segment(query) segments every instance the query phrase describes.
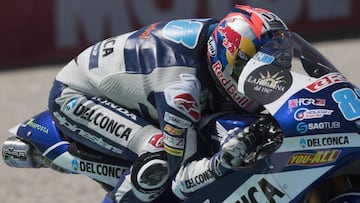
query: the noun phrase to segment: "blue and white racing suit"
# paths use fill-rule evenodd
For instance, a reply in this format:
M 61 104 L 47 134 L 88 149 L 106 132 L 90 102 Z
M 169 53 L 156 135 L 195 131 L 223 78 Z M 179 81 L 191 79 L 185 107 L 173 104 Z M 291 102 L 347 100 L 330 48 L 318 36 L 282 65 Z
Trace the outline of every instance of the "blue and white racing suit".
M 179 198 L 184 199 L 193 192 L 214 181 L 215 177 L 211 171 L 211 157 L 195 158 L 198 148 L 196 127 L 202 115 L 217 110 L 209 107 L 217 105 L 214 94 L 216 89 L 208 70 L 206 50 L 208 39 L 217 21 L 213 19 L 185 19 L 155 23 L 133 32 L 113 37 L 99 42 L 85 50 L 63 68 L 56 77 L 49 99 L 49 107 L 60 130 L 74 140 L 96 150 L 112 156 L 117 156 L 135 163 L 133 167 L 124 174 L 114 192 L 116 202 L 137 202 L 133 198 L 143 201 L 151 201 L 159 196 L 167 183 L 167 177 L 171 178 L 173 191 Z M 169 166 L 169 171 L 161 176 L 158 183 L 148 184 L 141 181 L 144 171 L 154 165 L 153 170 L 164 165 Z M 152 154 L 162 153 L 165 147 L 167 158 L 161 155 L 149 160 L 146 158 Z M 159 146 L 159 137 L 163 134 L 164 148 Z M 208 177 L 198 181 L 191 181 L 200 176 Z M 257 106 L 245 105 L 252 109 Z

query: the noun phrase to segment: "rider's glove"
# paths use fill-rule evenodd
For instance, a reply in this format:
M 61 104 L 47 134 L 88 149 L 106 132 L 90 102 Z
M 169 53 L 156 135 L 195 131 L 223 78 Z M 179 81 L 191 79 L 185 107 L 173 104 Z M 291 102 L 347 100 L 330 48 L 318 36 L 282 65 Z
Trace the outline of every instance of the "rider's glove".
M 220 152 L 219 156 L 221 165 L 229 169 L 236 170 L 240 168 L 243 163 L 244 159 L 248 156 L 255 143 L 253 142 L 255 141 L 253 137 L 248 137 L 248 134 L 244 133 L 238 128 L 234 128 L 234 129 L 229 131 L 229 135 L 224 141 L 221 146 Z
M 279 144 L 280 136 L 281 135 L 280 130 L 277 126 L 275 121 L 269 117 L 262 117 L 257 120 L 247 127 L 242 131 L 238 128 L 233 128 L 235 129 L 229 131 L 227 136 L 225 138 L 221 143 L 221 147 L 219 151 L 212 159 L 212 168 L 217 176 L 221 176 L 228 172 L 232 170 L 238 170 L 245 167 L 252 166 L 256 161 L 258 159 L 262 158 L 266 155 L 273 152 Z
M 235 128 L 229 131 L 227 136 L 225 138 L 221 143 L 221 147 L 218 153 L 214 155 L 211 161 L 211 167 L 216 176 L 222 176 L 232 170 L 236 170 L 240 168 L 244 160 L 248 154 L 248 150 L 249 148 L 244 141 L 243 133 L 239 128 Z

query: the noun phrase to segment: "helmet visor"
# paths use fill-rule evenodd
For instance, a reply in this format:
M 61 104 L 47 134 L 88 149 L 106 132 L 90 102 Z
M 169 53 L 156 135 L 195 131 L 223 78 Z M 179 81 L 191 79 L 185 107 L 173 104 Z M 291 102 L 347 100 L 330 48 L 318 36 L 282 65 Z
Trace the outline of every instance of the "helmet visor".
M 244 67 L 247 63 L 249 59 L 249 58 L 245 53 L 240 50 L 239 49 L 237 56 L 233 69 L 231 76 L 237 81 Z

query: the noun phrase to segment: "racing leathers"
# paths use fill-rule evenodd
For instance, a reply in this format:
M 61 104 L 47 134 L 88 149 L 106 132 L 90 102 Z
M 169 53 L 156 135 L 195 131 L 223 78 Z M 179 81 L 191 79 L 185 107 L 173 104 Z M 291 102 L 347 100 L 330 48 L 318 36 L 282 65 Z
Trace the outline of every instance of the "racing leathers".
M 117 36 L 101 41 L 86 49 L 64 67 L 57 75 L 49 99 L 49 108 L 59 129 L 70 138 L 96 150 L 112 156 L 116 156 L 135 163 L 120 179 L 117 187 L 112 194 L 116 202 L 135 202 L 134 198 L 145 202 L 155 200 L 164 190 L 164 185 L 168 185 L 168 177 L 170 177 L 173 191 L 179 198 L 184 199 L 198 189 L 212 182 L 226 170 L 220 169 L 216 157 L 196 157 L 198 145 L 207 143 L 198 143 L 197 125 L 202 115 L 217 111 L 218 104 L 216 88 L 208 70 L 206 59 L 206 49 L 209 37 L 217 21 L 213 19 L 185 19 L 155 23 L 133 32 Z M 255 103 L 248 98 L 239 98 L 250 111 L 256 108 Z M 148 175 L 147 171 L 161 171 L 155 178 Z M 207 177 L 200 181 L 193 181 L 200 175 Z M 164 147 L 160 146 L 161 138 L 164 142 Z M 167 159 L 162 155 L 165 148 Z M 230 88 L 226 91 L 236 91 Z

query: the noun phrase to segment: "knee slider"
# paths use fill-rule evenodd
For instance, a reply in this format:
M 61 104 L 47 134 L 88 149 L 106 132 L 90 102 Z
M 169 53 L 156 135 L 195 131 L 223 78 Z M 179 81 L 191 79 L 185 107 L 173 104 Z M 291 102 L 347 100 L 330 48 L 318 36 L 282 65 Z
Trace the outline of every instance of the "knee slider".
M 132 167 L 131 176 L 131 181 L 133 185 L 140 193 L 147 194 L 151 196 L 155 199 L 164 192 L 166 188 L 169 184 L 170 176 L 170 171 L 168 165 L 166 153 L 162 151 L 163 152 L 150 153 L 146 153 L 141 155 L 134 163 Z

